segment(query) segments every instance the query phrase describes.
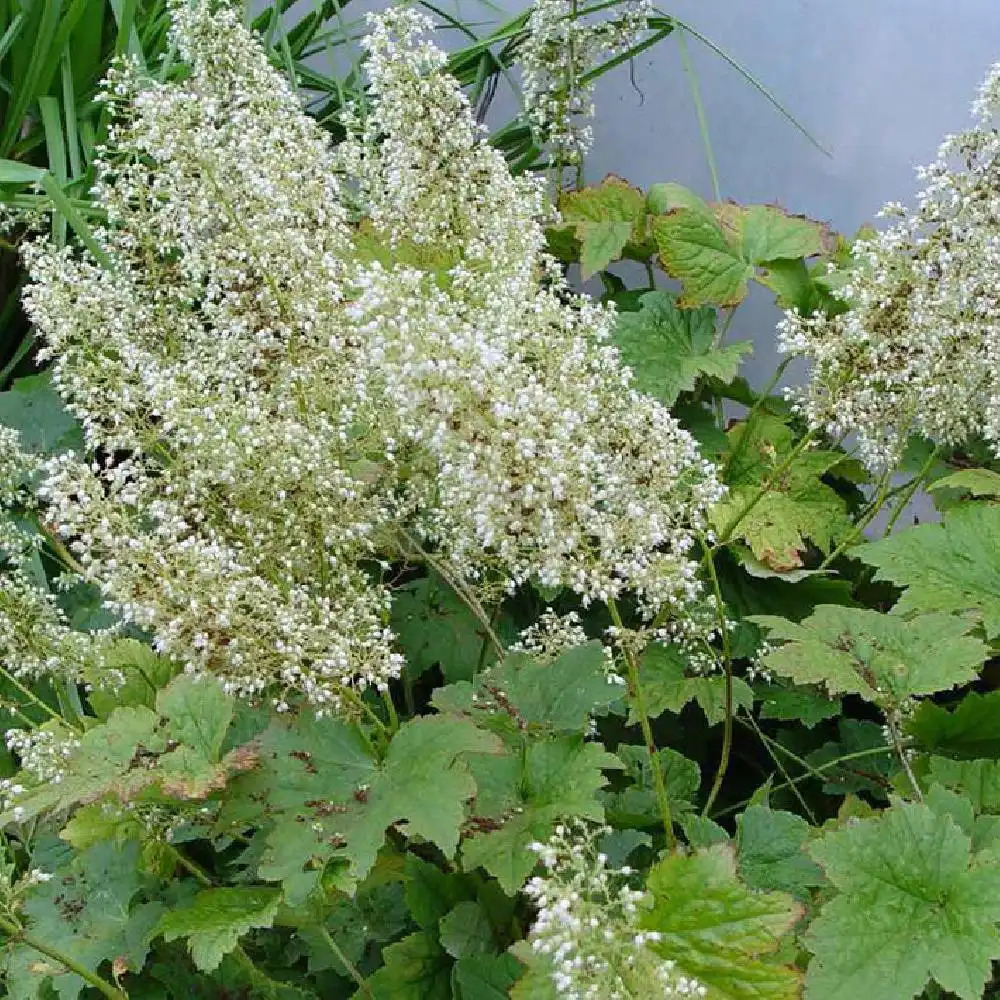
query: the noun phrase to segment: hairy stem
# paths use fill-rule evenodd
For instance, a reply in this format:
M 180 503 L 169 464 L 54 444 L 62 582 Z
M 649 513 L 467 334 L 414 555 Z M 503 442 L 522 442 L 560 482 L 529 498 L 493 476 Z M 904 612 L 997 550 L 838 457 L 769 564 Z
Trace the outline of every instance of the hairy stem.
M 110 1000 L 128 1000 L 127 994 L 86 967 L 77 962 L 70 956 L 52 947 L 38 939 L 10 920 L 0 916 L 0 930 L 8 935 L 9 939 L 25 945 L 53 960 L 78 976 Z
M 316 924 L 315 928 L 326 945 L 357 985 L 361 993 L 374 1000 L 374 993 L 359 969 L 352 963 L 327 930 L 322 924 Z
M 653 735 L 650 721 L 646 709 L 640 679 L 639 667 L 633 652 L 625 646 L 624 651 L 628 677 L 628 690 L 637 716 L 648 753 L 654 790 L 669 850 L 674 851 L 677 844 L 673 829 L 672 814 L 661 769 L 657 758 L 658 752 Z M 612 621 L 618 630 L 625 630 L 617 604 L 613 598 L 608 598 L 607 603 Z
M 726 685 L 725 690 L 725 710 L 723 742 L 719 763 L 710 793 L 703 809 L 703 815 L 707 816 L 721 789 L 730 760 L 733 740 L 733 680 L 732 653 L 727 621 L 725 615 L 725 605 L 713 558 L 708 558 L 707 565 L 715 600 L 717 622 L 722 643 Z M 706 540 L 702 537 L 702 543 L 708 552 Z
M 915 797 L 918 802 L 923 803 L 924 799 L 918 782 L 907 757 L 905 748 L 903 746 L 898 724 L 899 720 L 898 714 L 894 709 L 886 712 L 887 729 L 895 752 L 906 775 Z

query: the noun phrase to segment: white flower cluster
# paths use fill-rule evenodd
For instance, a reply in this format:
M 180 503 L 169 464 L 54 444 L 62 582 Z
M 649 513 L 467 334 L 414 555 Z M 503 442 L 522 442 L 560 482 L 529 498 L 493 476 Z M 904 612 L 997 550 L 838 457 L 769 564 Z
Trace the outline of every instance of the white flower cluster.
M 38 554 L 43 536 L 31 530 L 26 516 L 38 517 L 32 487 L 41 467 L 38 459 L 22 450 L 17 432 L 0 426 L 0 589 L 0 666 L 16 678 L 56 677 L 75 681 L 85 673 L 90 665 L 100 662 L 112 637 L 110 632 L 85 633 L 72 630 L 54 595 L 48 588 Z M 16 713 L 17 707 L 8 705 Z
M 535 0 L 527 24 L 527 34 L 521 49 L 524 99 L 529 121 L 539 141 L 548 145 L 554 162 L 558 167 L 578 166 L 593 143 L 593 135 L 589 120 L 594 115 L 593 83 L 586 80 L 587 74 L 598 66 L 600 61 L 626 52 L 639 41 L 655 8 L 651 0 L 628 0 L 611 8 L 615 16 L 608 20 L 606 9 L 598 8 L 601 13 L 595 14 L 579 8 L 576 0 Z
M 557 995 L 568 1000 L 644 1000 L 706 996 L 706 989 L 696 980 L 678 972 L 675 963 L 658 955 L 647 946 L 660 940 L 659 932 L 640 929 L 638 918 L 647 894 L 629 887 L 630 868 L 608 868 L 608 858 L 597 850 L 597 840 L 611 830 L 601 827 L 594 828 L 578 821 L 570 826 L 558 825 L 550 841 L 531 845 L 547 872 L 530 880 L 525 890 L 539 911 L 528 938 L 534 955 L 551 967 L 551 976 Z
M 551 662 L 568 650 L 585 644 L 590 641 L 583 627 L 579 614 L 573 611 L 561 616 L 551 609 L 545 609 L 537 621 L 521 632 L 518 641 L 510 647 L 512 651 L 525 652 L 544 664 Z M 605 670 L 609 680 L 616 684 L 625 685 L 625 680 L 616 670 L 613 648 L 604 645 Z
M 7 730 L 4 737 L 7 749 L 18 757 L 21 768 L 15 777 L 0 779 L 0 811 L 11 813 L 15 821 L 20 821 L 24 811 L 17 801 L 24 793 L 26 780 L 33 785 L 61 783 L 65 776 L 67 765 L 81 745 L 79 740 L 59 724 L 48 724 L 33 730 L 11 728 Z
M 96 191 L 110 222 L 98 235 L 109 265 L 37 241 L 27 253 L 34 281 L 25 302 L 55 361 L 56 385 L 82 423 L 93 458 L 87 466 L 67 456 L 48 463 L 42 497 L 77 558 L 117 612 L 154 633 L 157 647 L 192 671 L 217 673 L 236 692 L 304 693 L 319 709 L 341 710 L 366 686 L 384 687 L 402 666 L 386 624 L 390 594 L 374 574 L 379 564 L 430 548 L 463 582 L 503 592 L 530 580 L 574 588 L 587 602 L 634 590 L 648 613 L 689 602 L 699 590 L 689 550 L 721 488 L 692 439 L 657 402 L 634 391 L 609 337 L 614 313 L 570 293 L 544 251 L 540 185 L 511 177 L 501 154 L 490 147 L 457 83 L 442 72 L 443 56 L 423 39 L 429 22 L 406 8 L 373 18 L 368 45 L 372 101 L 340 150 L 332 150 L 232 8 L 175 0 L 174 39 L 191 72 L 178 83 L 151 82 L 127 65 L 112 75 L 106 95 L 116 112 Z M 347 206 L 361 203 L 364 219 L 356 225 Z
M 896 221 L 884 231 L 856 242 L 853 252 L 857 265 L 837 293 L 850 308 L 838 316 L 788 314 L 779 328 L 781 350 L 806 356 L 812 363 L 811 382 L 791 395 L 813 428 L 833 436 L 857 434 L 860 456 L 872 471 L 883 472 L 896 465 L 908 435 L 916 432 L 944 445 L 958 444 L 972 435 L 981 435 L 1000 446 L 1000 296 L 996 280 L 1000 269 L 1000 136 L 994 124 L 1000 108 L 1000 64 L 992 69 L 972 109 L 977 123 L 969 130 L 945 139 L 936 162 L 919 173 L 926 185 L 912 211 L 893 203 L 882 212 Z

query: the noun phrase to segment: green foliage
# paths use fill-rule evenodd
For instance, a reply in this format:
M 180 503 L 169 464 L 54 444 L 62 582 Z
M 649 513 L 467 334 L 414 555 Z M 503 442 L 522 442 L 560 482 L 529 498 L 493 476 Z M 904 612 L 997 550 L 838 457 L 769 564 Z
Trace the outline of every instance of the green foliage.
M 163 915 L 152 931 L 153 936 L 162 935 L 167 942 L 182 938 L 187 939 L 193 962 L 198 969 L 209 973 L 219 966 L 224 956 L 236 948 L 239 938 L 254 928 L 264 928 L 272 926 L 280 901 L 280 891 L 273 889 L 251 888 L 220 888 L 203 890 L 181 908 L 171 910 Z
M 649 292 L 641 297 L 639 311 L 621 313 L 615 332 L 615 341 L 624 359 L 636 374 L 636 387 L 671 406 L 681 392 L 694 390 L 700 376 L 710 376 L 728 383 L 736 376 L 743 356 L 753 348 L 748 342 L 733 343 L 720 348 L 715 347 L 715 313 L 713 309 L 680 310 L 671 296 L 664 292 Z
M 468 607 L 445 582 L 435 575 L 430 575 L 398 589 L 393 603 L 392 624 L 399 641 L 408 651 L 408 670 L 414 678 L 438 664 L 447 683 L 470 679 L 484 665 L 495 659 L 495 654 L 481 625 Z
M 75 856 L 65 866 L 58 868 L 51 880 L 30 890 L 21 914 L 30 936 L 67 955 L 94 973 L 105 963 L 115 962 L 124 970 L 141 970 L 148 951 L 147 939 L 164 908 L 159 901 L 143 901 L 142 897 L 152 893 L 152 882 L 137 869 L 138 846 L 132 843 L 121 848 L 105 841 Z M 14 1000 L 31 1000 L 44 994 L 43 984 L 49 982 L 61 1000 L 74 1000 L 87 983 L 80 976 L 38 953 L 28 942 L 13 943 L 3 956 L 7 995 Z
M 729 492 L 711 513 L 714 526 L 729 537 L 745 541 L 756 559 L 769 570 L 784 572 L 802 567 L 810 543 L 824 552 L 851 531 L 852 524 L 844 497 L 823 479 L 836 474 L 845 465 L 843 453 L 814 449 L 796 455 L 794 432 L 780 417 L 762 414 L 753 424 L 738 423 L 728 431 L 729 448 L 725 457 Z
M 864 609 L 822 605 L 800 624 L 771 616 L 756 616 L 751 620 L 768 629 L 770 640 L 784 640 L 784 644 L 761 659 L 767 668 L 800 684 L 823 684 L 831 695 L 853 693 L 880 704 L 898 707 L 910 698 L 947 690 L 973 680 L 988 653 L 983 641 L 968 634 L 972 626 L 967 620 L 947 615 L 923 615 L 909 620 Z
M 644 651 L 640 664 L 640 677 L 643 688 L 647 713 L 655 718 L 668 711 L 678 714 L 687 703 L 696 701 L 711 726 L 720 722 L 726 717 L 726 679 L 720 675 L 705 676 L 689 672 L 683 655 L 676 646 L 654 643 Z M 743 678 L 736 677 L 732 683 L 732 701 L 734 706 L 751 707 L 753 703 L 753 691 Z M 630 711 L 630 720 L 637 723 L 638 717 L 634 707 Z
M 1000 918 L 1000 864 L 992 854 L 973 854 L 970 839 L 950 817 L 920 803 L 899 803 L 877 818 L 866 819 L 827 834 L 812 846 L 812 853 L 837 891 L 811 924 L 805 939 L 814 956 L 809 966 L 806 996 L 814 1000 L 852 997 L 861 989 L 887 1000 L 907 1000 L 921 992 L 929 980 L 966 1000 L 979 998 L 990 975 L 990 962 L 1000 956 L 1000 936 L 995 925 Z
M 557 822 L 568 816 L 600 821 L 605 817 L 599 794 L 607 783 L 604 769 L 620 769 L 623 765 L 617 757 L 578 737 L 563 737 L 555 740 L 528 744 L 521 755 L 482 760 L 474 771 L 480 788 L 487 793 L 475 801 L 473 825 L 480 828 L 465 841 L 462 850 L 462 863 L 466 871 L 481 867 L 494 876 L 505 893 L 516 893 L 536 866 L 537 858 L 528 850 L 531 843 L 547 840 Z
M 950 510 L 941 524 L 924 524 L 907 531 L 861 547 L 856 551 L 860 558 L 878 569 L 877 579 L 887 580 L 905 589 L 895 609 L 898 613 L 974 611 L 981 619 L 988 640 L 1000 635 L 1000 506 L 969 504 Z
M 16 429 L 20 434 L 23 448 L 40 455 L 51 455 L 83 445 L 79 426 L 66 409 L 61 399 L 52 387 L 49 374 L 38 374 L 16 380 L 9 391 L 0 393 L 0 424 Z
M 610 175 L 597 186 L 566 193 L 560 199 L 559 208 L 565 228 L 561 234 L 558 230 L 552 237 L 557 243 L 568 229 L 577 244 L 582 277 L 586 279 L 624 256 L 636 259 L 648 259 L 654 251 L 649 239 L 646 207 L 643 193 L 620 178 Z
M 807 821 L 794 813 L 773 810 L 763 805 L 752 805 L 741 815 L 738 826 L 737 844 L 740 875 L 750 888 L 762 890 L 780 890 L 801 898 L 807 898 L 811 889 L 823 883 L 821 869 L 807 855 L 806 848 L 810 835 L 810 827 Z
M 907 730 L 923 749 L 960 758 L 1000 757 L 1000 692 L 995 691 L 984 695 L 974 691 L 967 693 L 952 711 L 932 702 L 923 702 L 907 723 Z
M 689 856 L 675 855 L 654 866 L 646 882 L 654 903 L 643 919 L 644 926 L 661 934 L 655 950 L 676 962 L 678 969 L 705 984 L 709 1000 L 790 1000 L 799 995 L 800 975 L 771 955 L 802 912 L 788 896 L 780 893 L 752 891 L 738 881 L 733 853 L 727 846 L 719 846 Z
M 822 225 L 774 206 L 713 202 L 669 181 L 641 190 L 613 175 L 596 185 L 555 193 L 561 219 L 546 232 L 551 252 L 585 280 L 597 275 L 618 311 L 612 342 L 634 374 L 633 387 L 667 406 L 716 464 L 727 491 L 693 535 L 692 568 L 704 605 L 679 597 L 650 621 L 634 592 L 604 600 L 526 580 L 449 580 L 445 563 L 379 534 L 357 570 L 385 584 L 392 602 L 382 618 L 405 665 L 385 690 L 355 688 L 321 714 L 278 686 L 245 698 L 157 653 L 148 634 L 103 603 L 99 572 L 62 586 L 56 575 L 88 555 L 84 538 L 60 539 L 46 509 L 16 497 L 2 524 L 32 542 L 25 573 L 55 599 L 72 634 L 102 645 L 74 680 L 39 680 L 0 656 L 0 702 L 9 749 L 0 754 L 0 973 L 11 1000 L 259 1000 L 557 1000 L 563 993 L 537 937 L 546 903 L 534 887 L 554 878 L 546 849 L 569 830 L 584 830 L 637 901 L 629 924 L 607 890 L 578 877 L 576 902 L 596 905 L 612 958 L 637 971 L 628 987 L 637 1000 L 661 994 L 649 961 L 701 984 L 708 1000 L 840 1000 L 987 996 L 1000 950 L 1000 676 L 1000 505 L 1000 475 L 981 442 L 953 453 L 916 438 L 901 469 L 928 485 L 945 517 L 859 545 L 889 498 L 907 499 L 909 487 L 875 486 L 847 444 L 807 437 L 787 401 L 740 376 L 750 342 L 726 340 L 735 309 L 756 281 L 784 308 L 835 315 L 848 307 L 832 293 L 854 266 L 849 245 Z M 22 2 L 0 17 L 0 202 L 56 211 L 52 236 L 65 245 L 92 242 L 91 163 L 107 123 L 93 86 L 115 51 L 155 64 L 168 45 L 161 0 Z M 0 325 L 0 420 L 39 458 L 82 449 L 83 435 L 45 372 L 31 372 L 31 345 L 16 306 L 17 268 L 7 268 Z M 312 112 L 337 137 L 342 105 L 363 93 L 362 72 L 324 76 L 316 60 L 353 30 L 333 2 L 299 14 L 276 4 L 258 16 L 268 52 L 304 89 Z M 448 61 L 481 112 L 525 43 L 525 13 L 453 52 Z M 460 252 L 381 233 L 362 217 L 350 236 L 358 258 L 417 269 L 447 294 Z M 509 650 L 523 628 L 546 622 L 543 612 L 575 615 L 573 638 L 537 653 Z M 517 170 L 545 165 L 530 128 L 519 118 L 492 136 Z M 391 459 L 419 492 L 425 470 L 403 446 Z M 350 457 L 361 489 L 387 456 L 359 453 Z M 149 456 L 169 472 L 173 457 L 152 441 Z M 675 23 L 656 14 L 650 25 L 663 37 Z M 487 611 L 468 595 L 481 586 Z M 300 541 L 311 554 L 323 535 Z M 641 287 L 622 276 L 645 271 Z
M 689 202 L 653 219 L 651 227 L 665 272 L 681 281 L 683 290 L 679 304 L 688 307 L 710 304 L 728 307 L 736 306 L 746 295 L 749 281 L 757 275 L 757 267 L 776 261 L 794 260 L 818 255 L 827 249 L 828 235 L 822 224 L 788 214 L 776 206 L 760 205 L 744 207 L 729 203 L 711 206 Z

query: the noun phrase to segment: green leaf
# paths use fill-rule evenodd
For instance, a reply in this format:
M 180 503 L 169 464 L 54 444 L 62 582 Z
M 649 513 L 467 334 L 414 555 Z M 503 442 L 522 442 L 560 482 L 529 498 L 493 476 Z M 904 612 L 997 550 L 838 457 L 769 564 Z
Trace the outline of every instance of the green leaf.
M 19 816 L 24 822 L 48 811 L 67 810 L 79 803 L 97 800 L 110 793 L 123 800 L 156 780 L 156 775 L 146 770 L 132 776 L 132 783 L 128 779 L 134 756 L 140 747 L 154 754 L 164 749 L 163 736 L 157 732 L 159 718 L 149 709 L 138 707 L 116 709 L 105 723 L 89 730 L 79 738 L 79 746 L 73 756 L 64 763 L 62 780 L 58 783 L 46 782 L 37 785 L 18 798 Z M 12 810 L 0 814 L 0 824 L 13 822 Z
M 466 901 L 458 904 L 441 919 L 439 927 L 439 940 L 441 945 L 449 955 L 457 959 L 489 955 L 496 951 L 493 933 L 488 916 L 478 902 Z
M 497 956 L 472 956 L 460 958 L 454 967 L 452 981 L 455 1000 L 507 1000 L 511 989 L 523 969 L 520 964 L 510 953 Z
M 974 610 L 981 616 L 988 640 L 1000 637 L 1000 505 L 966 504 L 949 511 L 943 523 L 924 524 L 906 529 L 879 541 L 858 547 L 853 552 L 867 563 L 878 568 L 876 579 L 885 580 L 906 588 L 894 610 L 900 614 L 931 611 L 949 612 Z
M 31 935 L 95 972 L 106 962 L 118 960 L 133 973 L 142 969 L 148 949 L 146 936 L 164 909 L 157 903 L 135 903 L 141 891 L 152 888 L 151 881 L 139 871 L 139 844 L 102 843 L 74 857 L 67 866 L 59 869 L 51 880 L 30 890 L 20 915 Z M 83 979 L 25 945 L 10 943 L 3 957 L 7 994 L 13 1000 L 35 1000 L 45 980 L 50 980 L 60 1000 L 74 1000 L 85 986 Z
M 188 904 L 165 913 L 154 929 L 152 937 L 162 935 L 167 942 L 186 937 L 194 965 L 203 972 L 210 972 L 217 968 L 225 955 L 236 947 L 240 937 L 255 928 L 268 928 L 272 926 L 281 900 L 280 890 L 266 887 L 226 888 L 207 889 L 200 892 Z
M 796 971 L 769 958 L 800 914 L 800 908 L 785 894 L 752 891 L 738 880 L 732 850 L 722 845 L 691 855 L 673 854 L 650 870 L 646 886 L 653 898 L 653 907 L 640 919 L 645 928 L 659 932 L 660 940 L 650 946 L 662 956 L 675 962 L 677 971 L 699 980 L 707 989 L 707 1000 L 793 1000 L 800 995 L 800 977 Z
M 639 259 L 647 259 L 653 251 L 646 234 L 646 214 L 645 199 L 641 191 L 620 178 L 610 175 L 598 185 L 566 193 L 558 200 L 562 221 L 571 228 L 580 244 L 581 277 L 585 280 L 624 255 Z
M 995 923 L 1000 917 L 1000 863 L 991 856 L 972 856 L 970 839 L 949 815 L 938 815 L 924 804 L 900 803 L 873 819 L 860 820 L 815 842 L 810 851 L 840 892 L 824 905 L 807 932 L 806 943 L 815 956 L 808 969 L 806 996 L 811 1000 L 853 1000 L 860 992 L 886 1000 L 908 1000 L 922 991 L 930 979 L 965 1000 L 978 1000 L 991 973 L 991 960 L 1000 957 L 1000 940 Z
M 447 683 L 471 679 L 475 674 L 482 658 L 484 667 L 495 659 L 495 654 L 479 621 L 449 585 L 435 574 L 403 586 L 394 592 L 391 623 L 407 662 L 407 673 L 414 679 L 438 664 Z
M 725 829 L 707 817 L 702 816 L 696 813 L 689 813 L 681 817 L 679 822 L 689 845 L 695 849 L 709 848 L 715 845 L 728 845 L 731 839 Z
M 714 527 L 730 536 L 731 525 L 737 525 L 731 537 L 745 540 L 756 558 L 769 569 L 784 572 L 801 568 L 808 540 L 825 552 L 838 540 L 854 529 L 844 499 L 820 478 L 844 460 L 840 452 L 813 450 L 800 454 L 776 481 L 774 474 L 785 464 L 796 443 L 790 428 L 778 417 L 762 415 L 749 426 L 741 422 L 728 431 L 730 445 L 726 479 L 730 486 L 729 492 L 710 512 Z M 767 489 L 760 501 L 754 501 L 763 487 Z
M 649 213 L 653 215 L 659 215 L 666 214 L 675 209 L 683 208 L 699 212 L 704 215 L 711 217 L 712 209 L 701 197 L 678 183 L 670 182 L 651 184 L 646 197 L 646 206 Z
M 484 681 L 487 694 L 499 688 L 515 711 L 521 722 L 538 729 L 583 732 L 587 729 L 591 714 L 597 714 L 622 697 L 623 687 L 609 674 L 602 644 L 596 640 L 567 650 L 550 662 L 543 663 L 525 654 L 510 653 L 502 664 L 490 671 Z
M 773 271 L 775 262 L 813 256 L 832 248 L 829 231 L 824 225 L 805 218 L 790 215 L 778 206 L 764 205 L 741 206 L 731 203 L 706 206 L 686 193 L 671 191 L 655 199 L 658 204 L 672 205 L 666 213 L 655 217 L 651 224 L 664 270 L 682 282 L 683 294 L 678 304 L 685 306 L 711 304 L 726 307 L 735 306 L 745 297 L 749 279 L 755 277 L 757 265 L 771 265 Z
M 454 855 L 466 813 L 466 804 L 476 793 L 476 785 L 469 768 L 470 755 L 498 754 L 503 748 L 496 737 L 477 728 L 470 721 L 442 716 L 424 716 L 405 723 L 393 737 L 384 761 L 373 773 L 363 802 L 353 798 L 344 812 L 333 817 L 334 830 L 346 841 L 342 852 L 350 859 L 353 874 L 361 878 L 369 871 L 384 840 L 387 828 L 395 825 L 408 836 L 421 837 L 435 844 L 448 858 Z
M 207 761 L 218 761 L 226 733 L 233 717 L 234 706 L 233 699 L 224 693 L 220 684 L 214 677 L 196 677 L 181 673 L 156 698 L 157 711 L 167 720 L 167 731 L 172 738 L 190 748 Z
M 21 186 L 39 182 L 46 171 L 40 168 L 14 160 L 0 159 L 0 185 L 12 185 Z
M 576 225 L 577 234 L 581 241 L 580 257 L 581 271 L 581 279 L 586 280 L 615 260 L 619 260 L 632 232 L 632 224 L 627 221 L 605 221 L 601 222 L 581 222 Z
M 1000 473 L 981 468 L 962 470 L 946 475 L 929 484 L 926 488 L 930 492 L 935 492 L 942 489 L 950 489 L 968 492 L 974 497 L 1000 497 Z
M 413 918 L 421 928 L 432 932 L 437 929 L 439 921 L 458 904 L 472 899 L 474 894 L 464 878 L 453 873 L 447 873 L 437 866 L 408 852 L 406 856 L 406 878 L 405 899 Z
M 972 760 L 953 760 L 944 757 L 932 756 L 925 761 L 919 759 L 917 765 L 923 764 L 922 771 L 926 768 L 927 783 L 935 782 L 943 787 L 957 792 L 966 797 L 976 814 L 1000 814 L 1000 762 L 994 759 Z
M 757 280 L 775 293 L 778 306 L 783 309 L 797 309 L 804 317 L 820 312 L 833 316 L 844 310 L 844 304 L 833 296 L 825 286 L 818 280 L 820 276 L 811 271 L 803 259 L 767 261 L 757 275 Z
M 652 220 L 651 226 L 664 270 L 671 276 L 681 281 L 683 292 L 677 304 L 685 308 L 704 305 L 735 306 L 746 296 L 749 279 L 753 276 L 754 268 L 730 241 L 721 226 L 712 218 L 690 208 L 677 208 Z
M 745 259 L 755 264 L 813 256 L 822 253 L 829 239 L 827 226 L 801 216 L 793 216 L 777 205 L 752 205 L 741 209 L 739 220 L 742 251 Z
M 98 717 L 106 720 L 117 707 L 135 707 L 142 706 L 153 710 L 158 690 L 167 685 L 177 668 L 165 657 L 159 656 L 148 646 L 134 639 L 124 638 L 106 647 L 99 664 L 93 665 L 85 675 L 85 680 L 93 686 L 88 692 L 87 701 Z M 113 689 L 105 689 L 100 686 L 112 671 L 119 672 L 125 681 Z
M 667 710 L 678 714 L 688 702 L 697 701 L 711 726 L 723 721 L 726 715 L 726 678 L 721 675 L 701 675 L 687 676 L 685 669 L 685 658 L 678 647 L 661 643 L 651 643 L 644 652 L 640 664 L 640 674 L 646 710 L 651 718 L 657 718 Z M 753 708 L 753 691 L 742 678 L 734 677 L 732 685 L 733 711 L 740 707 Z M 638 717 L 633 706 L 630 711 L 629 724 L 638 724 Z
M 478 677 L 473 685 L 461 683 L 436 690 L 431 703 L 441 712 L 473 716 L 480 725 L 510 736 L 523 728 L 534 734 L 558 731 L 583 733 L 588 729 L 591 715 L 604 713 L 610 705 L 621 699 L 623 692 L 622 686 L 608 670 L 601 642 L 591 641 L 567 650 L 550 662 L 542 662 L 525 653 L 511 652 L 503 661 Z
M 909 698 L 944 691 L 974 679 L 988 654 L 985 644 L 970 635 L 971 622 L 951 615 L 926 615 L 910 620 L 865 609 L 846 608 L 834 605 L 821 605 L 800 624 L 772 616 L 755 616 L 751 620 L 769 629 L 771 640 L 785 640 L 785 644 L 761 658 L 767 669 L 802 684 L 823 684 L 831 695 L 853 693 L 875 703 L 899 706 Z
M 659 826 L 661 821 L 656 799 L 648 749 L 644 746 L 619 745 L 614 753 L 625 766 L 625 776 L 632 782 L 620 790 L 608 793 L 604 796 L 607 821 L 615 827 L 627 828 Z M 656 759 L 662 775 L 673 815 L 678 817 L 691 810 L 701 783 L 701 774 L 697 763 L 668 747 L 657 751 Z
M 821 722 L 839 715 L 842 710 L 842 704 L 839 698 L 830 699 L 819 691 L 797 686 L 783 686 L 775 684 L 758 684 L 754 690 L 755 698 L 761 702 L 759 718 L 783 721 L 795 721 L 808 728 L 812 728 Z
M 468 838 L 462 845 L 462 866 L 468 871 L 480 866 L 496 877 L 504 891 L 511 894 L 518 892 L 537 863 L 537 858 L 528 848 L 533 841 L 547 841 L 558 820 L 574 817 L 602 822 L 605 814 L 597 795 L 607 782 L 602 770 L 622 768 L 618 758 L 592 743 L 587 743 L 578 737 L 565 737 L 549 742 L 529 743 L 524 752 L 523 763 L 513 758 L 484 759 L 473 769 L 480 787 L 493 785 L 489 810 L 477 798 L 473 808 L 477 822 L 487 830 Z M 497 813 L 503 821 L 497 829 L 488 829 Z
M 82 448 L 82 433 L 78 424 L 65 408 L 64 404 L 51 385 L 50 375 L 46 373 L 24 377 L 15 381 L 11 390 L 0 393 L 0 423 L 19 431 L 22 446 L 26 451 L 40 455 L 51 455 Z
M 906 723 L 906 729 L 924 749 L 954 757 L 971 758 L 1000 757 L 1000 691 L 983 694 L 969 691 L 952 711 L 928 701 L 922 702 Z
M 801 817 L 788 812 L 776 811 L 761 805 L 753 805 L 746 809 L 739 820 L 737 839 L 740 875 L 752 889 L 785 891 L 799 898 L 808 898 L 810 889 L 823 883 L 822 871 L 803 850 L 809 839 L 810 825 Z
M 729 344 L 720 348 L 714 348 L 715 310 L 707 307 L 691 310 L 678 310 L 672 295 L 655 290 L 642 296 L 640 311 L 619 313 L 613 339 L 623 359 L 635 373 L 635 386 L 641 391 L 654 396 L 666 405 L 672 405 L 682 391 L 693 391 L 700 375 L 708 375 L 729 383 L 736 375 L 743 356 L 752 350 L 752 344 L 746 341 Z
M 443 1000 L 453 1000 L 450 988 L 452 961 L 431 935 L 419 931 L 385 948 L 382 954 L 384 965 L 367 979 L 367 988 L 354 994 L 355 1000 Z
M 363 796 L 378 771 L 370 746 L 357 726 L 332 718 L 317 719 L 308 711 L 299 717 L 276 718 L 258 740 L 259 767 L 231 783 L 215 827 L 220 836 L 253 828 L 266 830 L 266 848 L 257 866 L 257 876 L 268 881 L 281 881 L 288 901 L 295 905 L 301 903 L 318 882 L 321 869 L 335 851 L 336 824 L 344 803 L 356 801 L 356 796 Z

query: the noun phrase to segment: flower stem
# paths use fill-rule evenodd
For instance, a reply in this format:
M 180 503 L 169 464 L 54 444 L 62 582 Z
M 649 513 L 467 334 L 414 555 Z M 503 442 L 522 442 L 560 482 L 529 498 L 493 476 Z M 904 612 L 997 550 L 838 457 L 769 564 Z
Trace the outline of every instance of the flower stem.
M 707 567 L 712 585 L 716 608 L 716 615 L 722 643 L 726 685 L 725 690 L 725 712 L 722 749 L 719 763 L 710 793 L 701 814 L 707 816 L 721 789 L 730 762 L 733 737 L 733 680 L 732 653 L 727 621 L 725 615 L 725 606 L 718 577 L 714 563 L 714 559 L 710 557 L 707 561 Z M 708 552 L 706 539 L 702 538 L 702 543 Z
M 638 664 L 632 650 L 624 646 L 624 652 L 628 676 L 628 688 L 648 752 L 654 790 L 666 838 L 668 848 L 671 852 L 676 849 L 677 843 L 673 828 L 672 814 L 649 718 L 646 709 L 641 684 Z M 607 604 L 613 624 L 620 630 L 624 628 L 616 600 L 608 597 Z
M 400 532 L 417 555 L 430 566 L 444 579 L 477 619 L 483 628 L 485 634 L 494 647 L 499 659 L 503 659 L 506 652 L 502 643 L 493 628 L 490 618 L 475 595 L 438 559 L 426 550 L 406 531 Z
M 374 993 L 359 969 L 352 963 L 327 930 L 322 924 L 316 924 L 315 928 L 324 942 L 330 950 L 356 983 L 361 993 L 374 1000 Z
M 917 474 L 906 486 L 900 496 L 896 506 L 886 526 L 884 535 L 888 536 L 892 531 L 902 513 L 924 481 L 939 456 L 939 449 L 935 448 Z
M 0 917 L 0 930 L 6 933 L 10 939 L 18 942 L 50 958 L 78 976 L 110 1000 L 128 1000 L 127 994 L 69 956 L 38 939 L 8 919 Z
M 806 433 L 784 459 L 772 472 L 768 478 L 727 524 L 715 541 L 715 549 L 731 540 L 736 529 L 771 490 L 805 450 L 811 445 L 813 440 L 811 434 Z M 706 560 L 711 559 L 713 550 L 706 548 Z M 744 429 L 744 436 L 748 432 Z
M 888 732 L 894 749 L 918 802 L 923 803 L 924 799 L 921 789 L 908 760 L 902 744 L 902 740 L 898 725 L 898 713 L 894 710 L 890 710 L 885 713 Z

